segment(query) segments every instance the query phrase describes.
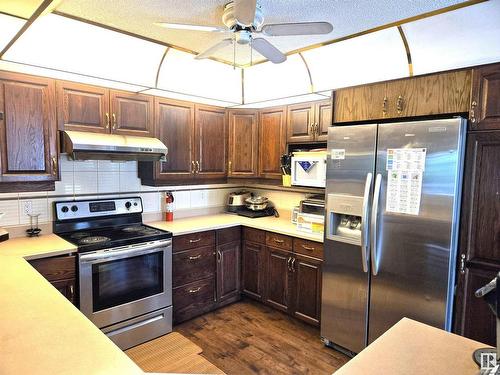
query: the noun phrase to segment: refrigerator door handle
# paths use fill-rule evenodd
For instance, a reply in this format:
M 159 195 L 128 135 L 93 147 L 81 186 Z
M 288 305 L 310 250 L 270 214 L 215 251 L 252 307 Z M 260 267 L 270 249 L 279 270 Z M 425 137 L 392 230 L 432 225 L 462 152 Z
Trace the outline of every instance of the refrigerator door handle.
M 363 272 L 368 273 L 368 253 L 370 245 L 369 242 L 369 200 L 373 177 L 372 173 L 367 173 L 366 179 L 363 200 L 362 213 L 361 224 L 362 222 L 361 239 L 361 250 L 362 260 Z
M 374 191 L 373 202 L 371 216 L 371 226 L 370 230 L 371 234 L 371 263 L 372 273 L 375 277 L 378 273 L 377 258 L 377 243 L 378 209 L 380 194 L 382 178 L 382 174 L 377 174 L 375 182 Z

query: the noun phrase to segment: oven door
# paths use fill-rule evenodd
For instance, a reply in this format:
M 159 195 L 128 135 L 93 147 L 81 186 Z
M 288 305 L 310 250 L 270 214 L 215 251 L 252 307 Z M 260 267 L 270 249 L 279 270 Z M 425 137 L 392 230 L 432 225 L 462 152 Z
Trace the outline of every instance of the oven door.
M 95 324 L 100 328 L 104 327 L 172 305 L 172 291 L 171 268 L 172 251 L 171 240 L 163 240 L 152 243 L 135 245 L 97 251 L 79 255 L 80 310 Z

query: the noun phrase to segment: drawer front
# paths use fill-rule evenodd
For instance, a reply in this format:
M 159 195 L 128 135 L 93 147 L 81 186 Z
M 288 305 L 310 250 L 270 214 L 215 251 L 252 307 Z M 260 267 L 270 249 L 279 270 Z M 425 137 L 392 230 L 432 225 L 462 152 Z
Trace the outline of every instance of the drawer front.
M 76 277 L 76 256 L 62 256 L 60 257 L 55 257 L 39 259 L 28 261 L 32 266 L 49 281 L 55 281 L 68 279 L 72 279 Z
M 265 231 L 260 230 L 252 228 L 245 227 L 243 231 L 243 235 L 244 239 L 250 241 L 263 244 L 266 242 Z
M 234 227 L 217 230 L 217 246 L 237 241 L 240 241 L 241 237 L 241 226 L 236 226 L 238 227 Z
M 287 236 L 269 232 L 266 232 L 266 245 L 276 248 L 277 248 L 289 251 L 293 250 L 292 249 L 292 238 Z
M 317 242 L 305 240 L 297 238 L 293 238 L 293 248 L 294 252 L 300 254 L 320 259 L 323 259 L 323 244 Z
M 176 323 L 183 321 L 195 316 L 200 315 L 208 311 L 214 307 L 215 291 L 215 277 L 205 279 L 191 283 L 184 286 L 173 289 L 173 299 L 174 319 Z
M 172 255 L 173 283 L 174 288 L 191 282 L 212 276 L 215 272 L 215 249 L 212 245 L 207 247 L 199 248 L 176 253 Z
M 215 231 L 208 231 L 202 232 L 189 234 L 176 237 L 173 237 L 173 252 L 175 253 L 181 251 L 190 249 L 195 248 L 207 246 L 211 246 L 215 245 Z

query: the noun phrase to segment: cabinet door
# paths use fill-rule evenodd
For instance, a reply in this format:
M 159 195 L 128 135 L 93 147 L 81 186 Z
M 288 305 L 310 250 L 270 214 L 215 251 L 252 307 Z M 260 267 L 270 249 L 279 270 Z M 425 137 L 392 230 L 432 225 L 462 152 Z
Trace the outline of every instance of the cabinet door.
M 292 253 L 271 247 L 267 247 L 267 279 L 266 296 L 265 301 L 274 307 L 285 312 L 289 310 L 290 304 L 290 268 Z
M 1 171 L 0 181 L 6 182 L 25 181 L 52 181 L 58 178 L 57 164 L 57 131 L 55 101 L 55 85 L 54 80 L 3 72 L 0 75 L 0 137 L 1 153 L 0 157 Z
M 195 105 L 195 138 L 196 144 L 195 148 L 196 158 L 196 177 L 203 179 L 223 179 L 227 174 L 226 168 L 227 162 L 227 133 L 226 114 L 224 108 Z
M 384 100 L 386 97 L 386 83 L 380 83 L 347 88 L 338 90 L 334 92 L 334 123 L 360 121 L 386 118 L 387 109 L 387 100 L 384 106 Z
M 492 280 L 500 270 L 500 268 L 496 270 L 486 270 L 471 268 L 467 268 L 464 273 L 459 274 L 459 286 L 463 286 L 463 290 L 458 292 L 457 298 L 458 318 L 461 323 L 458 328 L 457 333 L 469 338 L 492 346 L 496 346 L 496 320 L 494 315 L 484 300 L 475 296 L 475 291 Z
M 389 82 L 387 83 L 388 111 L 387 117 L 392 118 L 454 113 L 466 112 L 469 111 L 471 79 L 471 70 L 464 70 L 455 72 L 435 74 L 419 77 L 411 78 Z
M 154 137 L 154 125 L 153 121 L 154 111 L 154 98 L 153 96 L 117 91 L 111 91 L 110 96 L 111 100 L 112 132 L 115 134 Z
M 297 318 L 305 321 L 314 325 L 319 325 L 321 308 L 321 269 L 322 261 L 295 255 L 292 265 L 292 269 L 294 277 L 293 288 L 293 315 Z
M 281 179 L 281 155 L 285 153 L 286 147 L 286 120 L 285 122 L 286 113 L 284 107 L 278 107 L 264 110 L 260 113 L 259 130 L 259 176 L 263 178 L 272 179 Z
M 155 108 L 156 107 L 155 121 L 158 137 L 168 148 L 167 160 L 163 162 L 157 162 L 157 180 L 186 180 L 191 179 L 194 175 L 194 162 L 195 158 L 194 151 L 194 105 L 191 103 L 174 101 L 156 98 Z
M 233 177 L 256 177 L 258 173 L 257 165 L 258 161 L 258 112 L 253 110 L 237 110 L 229 112 L 229 153 L 228 176 Z
M 239 240 L 234 242 L 228 243 L 217 247 L 217 300 L 220 304 L 238 299 L 240 294 L 240 258 L 241 244 Z
M 104 88 L 63 81 L 57 81 L 57 114 L 58 128 L 61 130 L 67 130 L 82 131 L 100 133 L 109 133 L 110 129 L 109 98 L 109 90 Z
M 471 130 L 500 129 L 500 64 L 497 64 L 475 69 L 473 71 L 472 101 L 470 113 Z
M 469 133 L 466 160 L 464 181 L 465 181 L 462 212 L 461 249 L 466 252 L 466 260 L 475 264 L 488 263 L 500 266 L 500 238 L 498 234 L 500 226 L 500 201 L 499 197 L 500 187 L 500 131 L 490 131 L 478 133 Z
M 76 287 L 76 279 L 67 279 L 63 280 L 60 280 L 51 282 L 51 284 L 73 304 L 76 305 L 76 297 L 75 293 Z
M 243 241 L 242 258 L 242 291 L 247 295 L 262 302 L 263 299 L 265 283 L 265 246 L 260 244 L 255 243 L 248 241 Z
M 299 103 L 301 104 L 289 105 L 287 108 L 287 138 L 288 142 L 306 142 L 314 140 L 315 112 L 314 114 L 315 104 L 313 103 Z
M 328 137 L 328 129 L 332 124 L 332 102 L 329 98 L 329 100 L 322 101 L 316 104 L 315 109 L 315 116 L 316 128 L 315 139 L 318 141 L 326 142 Z

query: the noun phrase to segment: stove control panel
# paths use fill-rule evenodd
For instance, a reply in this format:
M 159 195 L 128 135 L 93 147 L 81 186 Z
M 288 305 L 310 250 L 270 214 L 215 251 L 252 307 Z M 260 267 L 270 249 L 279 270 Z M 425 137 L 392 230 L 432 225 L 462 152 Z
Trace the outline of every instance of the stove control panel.
M 127 197 L 123 198 L 107 199 L 90 200 L 55 202 L 55 211 L 57 220 L 61 221 L 66 220 L 92 218 L 113 215 L 139 213 L 143 213 L 142 201 L 140 197 Z

